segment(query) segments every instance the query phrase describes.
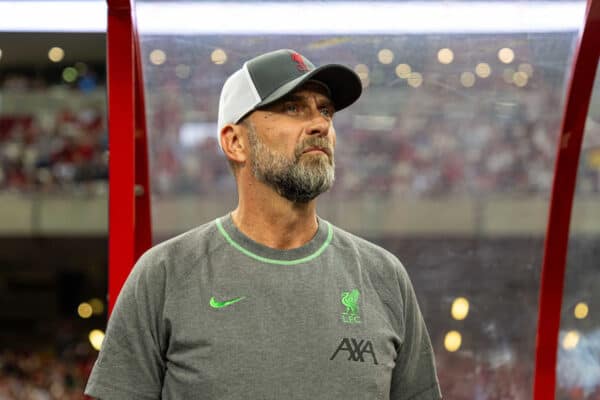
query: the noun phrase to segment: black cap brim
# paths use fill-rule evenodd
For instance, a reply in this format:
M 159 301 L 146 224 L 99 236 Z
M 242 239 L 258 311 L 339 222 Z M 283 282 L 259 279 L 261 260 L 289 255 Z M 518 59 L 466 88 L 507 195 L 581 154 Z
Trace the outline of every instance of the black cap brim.
M 329 88 L 331 95 L 331 99 L 334 104 L 336 111 L 342 110 L 355 102 L 360 96 L 362 92 L 362 84 L 358 75 L 351 69 L 343 65 L 337 64 L 328 64 L 319 67 L 283 85 L 269 95 L 254 108 L 257 109 L 277 101 L 301 86 L 306 82 L 310 80 L 316 80 L 324 84 Z

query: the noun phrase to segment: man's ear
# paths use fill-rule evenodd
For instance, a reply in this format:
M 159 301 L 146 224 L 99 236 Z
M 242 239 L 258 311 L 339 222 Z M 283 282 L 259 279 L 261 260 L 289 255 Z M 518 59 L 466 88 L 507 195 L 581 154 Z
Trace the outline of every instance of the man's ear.
M 244 163 L 247 158 L 247 150 L 245 138 L 245 127 L 240 124 L 227 124 L 220 130 L 220 143 L 223 150 L 228 159 L 238 163 Z

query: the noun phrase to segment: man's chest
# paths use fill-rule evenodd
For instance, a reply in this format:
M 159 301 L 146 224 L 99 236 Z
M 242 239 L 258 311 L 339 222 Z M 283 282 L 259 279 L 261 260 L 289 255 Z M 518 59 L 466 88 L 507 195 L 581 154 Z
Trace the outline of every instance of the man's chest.
M 215 393 L 209 398 L 220 399 L 255 398 L 259 399 L 291 398 L 337 398 L 347 394 L 356 399 L 386 399 L 389 394 L 389 385 L 399 339 L 391 321 L 389 308 L 381 300 L 376 288 L 358 274 L 337 274 L 333 271 L 327 274 L 285 274 L 237 276 L 230 274 L 215 274 L 208 279 L 187 282 L 185 289 L 167 306 L 165 316 L 170 327 L 169 345 L 166 354 L 168 370 L 164 381 L 171 379 L 206 393 Z

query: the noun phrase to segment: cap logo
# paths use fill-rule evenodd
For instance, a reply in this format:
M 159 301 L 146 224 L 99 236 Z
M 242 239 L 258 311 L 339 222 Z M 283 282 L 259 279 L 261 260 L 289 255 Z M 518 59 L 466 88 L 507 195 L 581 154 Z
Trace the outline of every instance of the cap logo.
M 291 54 L 291 58 L 297 65 L 298 72 L 299 71 L 309 71 L 309 69 L 304 62 L 302 56 L 298 53 L 295 52 Z

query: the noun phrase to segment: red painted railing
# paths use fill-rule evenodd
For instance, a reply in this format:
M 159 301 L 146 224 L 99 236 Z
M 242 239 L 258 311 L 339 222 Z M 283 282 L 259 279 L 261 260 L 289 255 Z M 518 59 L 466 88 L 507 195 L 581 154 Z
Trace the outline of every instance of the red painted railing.
M 108 301 L 110 313 L 123 284 L 136 260 L 151 245 L 151 232 L 148 171 L 147 141 L 143 89 L 143 84 L 139 44 L 135 27 L 133 0 L 108 0 L 108 29 L 107 33 L 109 145 L 109 289 Z
M 534 387 L 534 400 L 555 399 L 557 354 L 566 259 L 569 237 L 569 228 L 581 146 L 600 50 L 600 0 L 588 0 L 586 19 L 574 61 L 566 102 L 557 154 L 546 237 L 540 287 Z

